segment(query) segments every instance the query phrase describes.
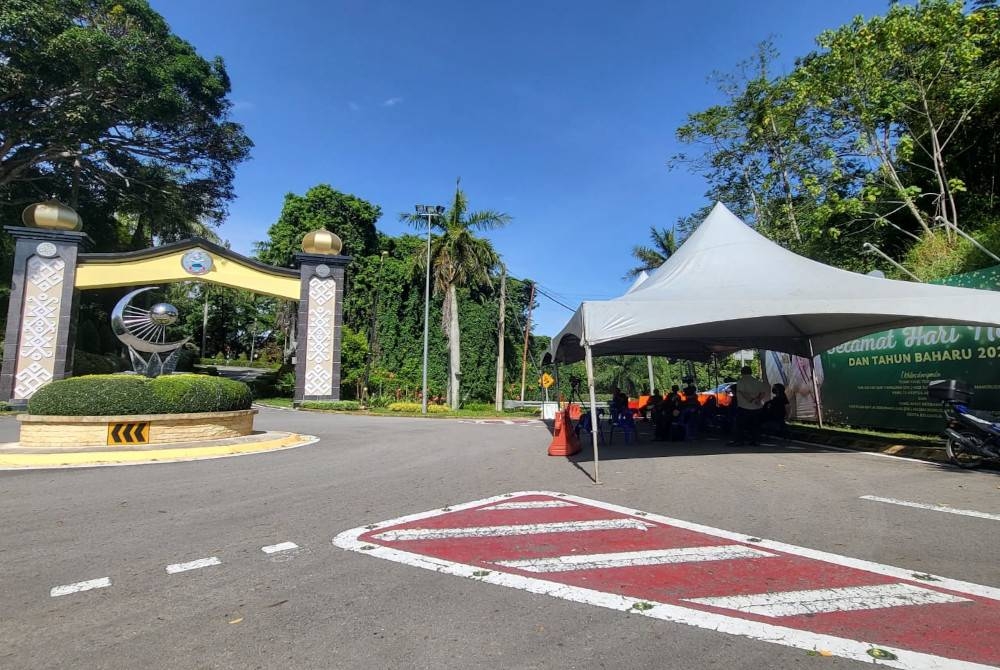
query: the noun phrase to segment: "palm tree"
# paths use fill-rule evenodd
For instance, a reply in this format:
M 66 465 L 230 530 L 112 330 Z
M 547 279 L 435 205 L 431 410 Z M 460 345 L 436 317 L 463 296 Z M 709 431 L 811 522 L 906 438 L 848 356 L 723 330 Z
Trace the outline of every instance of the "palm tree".
M 451 409 L 458 409 L 460 402 L 461 351 L 457 289 L 469 285 L 492 285 L 491 276 L 499 262 L 499 256 L 489 241 L 475 236 L 476 232 L 494 230 L 507 224 L 512 218 L 507 214 L 490 210 L 468 213 L 468 201 L 457 184 L 454 199 L 450 208 L 441 216 L 432 218 L 431 229 L 439 234 L 431 244 L 431 268 L 435 293 L 443 295 L 442 327 L 447 340 L 449 355 L 447 396 Z M 427 226 L 426 217 L 416 214 L 402 214 L 400 219 L 418 228 Z M 426 260 L 422 249 L 415 255 L 416 267 L 424 272 Z
M 628 271 L 625 277 L 627 279 L 634 279 L 642 273 L 651 271 L 661 266 L 678 248 L 674 230 L 660 229 L 650 226 L 650 238 L 654 246 L 635 245 L 632 250 L 632 254 L 639 264 Z

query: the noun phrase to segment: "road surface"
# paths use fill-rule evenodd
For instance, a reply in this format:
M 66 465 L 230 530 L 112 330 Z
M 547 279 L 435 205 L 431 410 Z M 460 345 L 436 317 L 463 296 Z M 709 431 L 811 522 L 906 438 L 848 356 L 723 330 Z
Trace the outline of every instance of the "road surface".
M 666 570 L 681 571 L 686 610 L 791 625 L 812 634 L 836 633 L 861 643 L 903 640 L 916 620 L 929 635 L 955 646 L 942 655 L 995 666 L 981 635 L 943 608 L 966 607 L 981 596 L 948 588 L 961 581 L 993 593 L 1000 588 L 1000 474 L 971 472 L 874 455 L 775 445 L 751 449 L 727 447 L 723 441 L 603 447 L 601 486 L 591 483 L 589 456 L 570 461 L 545 456 L 549 435 L 541 424 L 492 424 L 262 410 L 258 427 L 318 435 L 316 445 L 281 452 L 191 463 L 0 473 L 0 620 L 0 667 L 9 668 L 736 668 L 869 668 L 872 663 L 766 641 L 726 631 L 511 587 L 496 575 L 547 580 L 638 602 L 661 602 L 675 583 Z M 396 545 L 440 547 L 456 565 L 491 566 L 488 576 L 456 576 L 454 568 L 418 566 L 334 545 L 334 537 L 368 526 L 376 553 Z M 806 587 L 777 583 L 766 602 L 753 601 L 762 584 L 759 570 L 728 569 L 732 561 L 809 561 L 795 547 L 833 557 L 828 578 L 813 565 Z M 594 501 L 568 517 L 566 508 L 541 506 L 490 511 L 481 523 L 443 513 L 479 501 L 532 490 Z M 908 574 L 858 578 L 857 565 L 899 566 Z M 850 638 L 862 616 L 879 636 L 877 640 Z M 569 570 L 556 570 L 549 558 L 585 553 Z M 426 513 L 437 515 L 404 523 L 395 535 L 384 522 Z M 0 441 L 15 440 L 15 421 L 0 419 Z M 607 577 L 635 569 L 654 576 L 625 582 Z M 859 589 L 822 596 L 841 604 L 816 606 L 818 590 Z M 631 510 L 648 515 L 648 531 L 636 530 Z M 987 628 L 1000 622 L 987 608 L 975 616 Z M 622 566 L 638 550 L 654 565 Z M 592 556 L 607 554 L 614 565 L 594 565 Z M 819 607 L 814 627 L 804 607 Z M 584 528 L 542 525 L 594 522 Z M 432 538 L 410 535 L 445 528 Z

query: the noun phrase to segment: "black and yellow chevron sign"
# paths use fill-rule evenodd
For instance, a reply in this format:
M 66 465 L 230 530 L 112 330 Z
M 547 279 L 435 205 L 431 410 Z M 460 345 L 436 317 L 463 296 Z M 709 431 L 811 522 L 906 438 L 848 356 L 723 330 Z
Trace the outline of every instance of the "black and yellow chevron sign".
M 148 444 L 149 440 L 149 422 L 119 422 L 119 423 L 108 423 L 107 444 L 112 445 Z

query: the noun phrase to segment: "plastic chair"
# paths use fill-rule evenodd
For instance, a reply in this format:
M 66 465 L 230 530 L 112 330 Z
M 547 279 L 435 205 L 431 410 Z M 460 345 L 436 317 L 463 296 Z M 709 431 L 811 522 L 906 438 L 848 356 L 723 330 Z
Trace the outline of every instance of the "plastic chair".
M 636 439 L 637 435 L 634 419 L 634 412 L 630 409 L 625 409 L 614 412 L 611 417 L 609 424 L 609 432 L 608 445 L 612 444 L 615 428 L 620 428 L 624 436 L 626 445 L 630 442 L 630 436 Z

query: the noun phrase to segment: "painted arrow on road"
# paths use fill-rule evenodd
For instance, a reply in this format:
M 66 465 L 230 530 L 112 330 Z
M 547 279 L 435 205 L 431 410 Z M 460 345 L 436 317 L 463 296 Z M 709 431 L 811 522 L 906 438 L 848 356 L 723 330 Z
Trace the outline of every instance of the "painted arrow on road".
M 979 669 L 1000 665 L 1000 589 L 954 580 L 754 537 L 565 494 L 546 492 L 521 492 L 411 515 L 346 531 L 334 538 L 334 545 L 371 556 L 493 584 L 754 639 L 891 667 L 926 670 Z

